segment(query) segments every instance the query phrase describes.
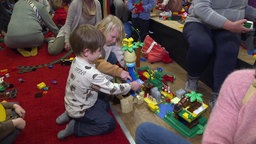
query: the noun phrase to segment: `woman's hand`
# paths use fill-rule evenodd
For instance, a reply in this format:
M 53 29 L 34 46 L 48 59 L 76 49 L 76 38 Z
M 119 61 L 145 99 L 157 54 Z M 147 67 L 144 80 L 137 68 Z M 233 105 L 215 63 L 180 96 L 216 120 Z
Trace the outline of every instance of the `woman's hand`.
M 246 33 L 252 31 L 251 29 L 245 27 L 244 24 L 247 20 L 245 19 L 241 19 L 243 20 L 238 20 L 234 22 L 233 22 L 229 20 L 228 20 L 224 23 L 223 28 L 232 32 L 237 33 Z

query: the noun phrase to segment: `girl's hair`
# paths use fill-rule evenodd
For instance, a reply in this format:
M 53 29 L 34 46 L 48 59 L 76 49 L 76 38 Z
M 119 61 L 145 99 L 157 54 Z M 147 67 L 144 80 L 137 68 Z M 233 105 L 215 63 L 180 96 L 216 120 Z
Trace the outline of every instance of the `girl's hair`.
M 96 24 L 97 28 L 103 32 L 105 36 L 109 33 L 111 32 L 115 29 L 117 29 L 119 33 L 119 37 L 117 39 L 117 44 L 121 45 L 122 43 L 123 38 L 124 40 L 125 34 L 124 25 L 121 20 L 117 17 L 113 15 L 110 15 L 106 16 L 103 20 Z
M 100 48 L 102 50 L 105 43 L 105 37 L 101 31 L 99 30 L 94 26 L 87 24 L 83 25 L 82 25 L 75 29 L 74 32 L 71 33 L 70 39 L 70 43 L 74 54 L 77 56 L 81 55 L 84 49 L 88 49 L 92 52 L 94 52 Z

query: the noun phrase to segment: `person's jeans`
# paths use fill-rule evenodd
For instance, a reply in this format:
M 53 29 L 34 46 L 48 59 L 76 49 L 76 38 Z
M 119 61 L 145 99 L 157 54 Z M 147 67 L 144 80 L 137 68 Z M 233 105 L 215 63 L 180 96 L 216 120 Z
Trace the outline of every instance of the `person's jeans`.
M 136 144 L 191 144 L 190 142 L 180 136 L 165 128 L 157 125 L 153 123 L 148 122 L 144 122 L 137 127 L 135 137 Z
M 77 136 L 88 136 L 99 135 L 103 134 L 108 133 L 114 130 L 116 126 L 116 122 L 114 118 L 111 116 L 109 112 L 108 112 L 110 108 L 108 104 L 100 99 L 98 99 L 93 107 L 90 108 L 85 111 L 84 117 L 78 118 L 74 118 L 75 122 L 74 134 Z
M 194 77 L 200 77 L 202 73 L 206 68 L 209 64 L 209 63 L 213 58 L 213 92 L 218 92 L 224 80 L 227 76 L 229 74 L 235 69 L 240 45 L 240 40 L 239 35 L 226 30 L 220 29 L 213 29 L 203 24 L 196 22 L 192 22 L 185 24 L 183 31 L 184 38 L 188 43 L 187 59 L 186 57 L 188 72 L 189 76 Z

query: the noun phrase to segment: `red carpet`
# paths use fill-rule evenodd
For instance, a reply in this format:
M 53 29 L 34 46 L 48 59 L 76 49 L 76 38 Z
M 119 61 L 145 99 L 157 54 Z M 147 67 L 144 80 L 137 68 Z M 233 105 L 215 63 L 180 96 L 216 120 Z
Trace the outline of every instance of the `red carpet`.
M 57 139 L 57 132 L 65 127 L 65 125 L 60 126 L 55 123 L 55 119 L 64 111 L 64 90 L 67 77 L 69 69 L 69 66 L 62 66 L 58 64 L 53 65 L 53 68 L 46 67 L 40 68 L 35 71 L 19 74 L 16 68 L 17 66 L 30 65 L 36 65 L 41 64 L 48 63 L 55 60 L 65 54 L 63 53 L 57 56 L 50 56 L 47 52 L 47 46 L 45 43 L 39 50 L 39 54 L 34 57 L 29 57 L 27 58 L 23 57 L 15 51 L 5 47 L 3 43 L 0 43 L 0 46 L 4 47 L 4 49 L 0 49 L 0 57 L 1 61 L 0 66 L 0 70 L 9 69 L 10 77 L 3 79 L 10 84 L 14 84 L 14 86 L 18 91 L 17 97 L 13 99 L 7 99 L 7 101 L 12 101 L 19 102 L 23 106 L 26 111 L 26 127 L 19 136 L 17 140 L 16 139 L 16 144 L 56 144 L 60 143 L 65 144 L 71 144 L 75 143 L 78 144 L 82 143 L 93 144 L 129 144 L 129 143 L 121 129 L 120 125 L 117 125 L 117 128 L 111 133 L 99 136 L 85 137 L 77 137 L 71 136 L 66 139 L 61 141 Z M 37 89 L 37 84 L 41 82 L 45 82 L 50 88 L 42 97 L 36 98 L 35 94 L 42 91 Z M 22 84 L 18 79 L 23 79 L 24 81 Z M 52 81 L 53 80 L 57 81 L 57 84 L 53 84 Z

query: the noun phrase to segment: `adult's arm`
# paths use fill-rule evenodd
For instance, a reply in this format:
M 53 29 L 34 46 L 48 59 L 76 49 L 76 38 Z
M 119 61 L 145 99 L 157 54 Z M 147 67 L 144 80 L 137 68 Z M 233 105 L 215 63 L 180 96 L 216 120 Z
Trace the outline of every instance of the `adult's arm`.
M 100 22 L 102 19 L 102 14 L 101 5 L 99 1 L 97 0 L 95 1 L 96 7 L 96 23 Z
M 197 17 L 198 17 L 204 22 L 210 25 L 220 28 L 223 26 L 225 21 L 227 21 L 227 18 L 222 15 L 221 15 L 214 10 L 212 8 L 212 0 L 194 0 L 193 3 L 194 8 L 193 9 Z M 222 2 L 224 1 L 220 1 L 220 3 Z
M 219 144 L 233 144 L 234 142 L 234 136 L 238 127 L 237 125 L 238 121 L 239 113 L 242 106 L 242 100 L 249 87 L 254 79 L 254 71 L 256 70 L 241 70 L 243 71 L 238 71 L 234 72 L 227 77 L 222 86 L 216 103 L 209 118 L 203 137 L 202 143 L 205 144 L 210 144 L 214 143 Z
M 49 13 L 46 9 L 46 6 L 42 6 L 44 7 L 38 8 L 38 10 L 40 15 L 45 24 L 50 30 L 51 31 L 53 32 L 56 37 L 59 31 L 59 29 L 54 22 L 51 17 Z
M 79 10 L 78 9 L 79 1 L 75 0 L 73 1 L 72 1 L 68 9 L 68 11 L 66 21 L 64 26 L 65 28 L 65 43 L 69 42 L 69 38 L 71 33 L 71 27 L 74 21 L 75 17 L 81 13 L 77 11 Z M 82 3 L 83 2 L 79 3 L 82 4 Z
M 241 6 L 239 8 L 234 6 L 235 1 L 231 0 L 220 1 L 208 0 L 194 0 L 193 3 L 193 10 L 195 14 L 202 22 L 214 27 L 218 28 L 222 28 L 230 31 L 236 33 L 243 33 L 248 32 L 251 30 L 249 29 L 244 27 L 243 24 L 246 20 L 244 18 L 243 14 L 245 13 L 245 9 L 246 5 L 242 5 L 243 4 L 241 1 Z M 231 7 L 233 6 L 234 8 Z

